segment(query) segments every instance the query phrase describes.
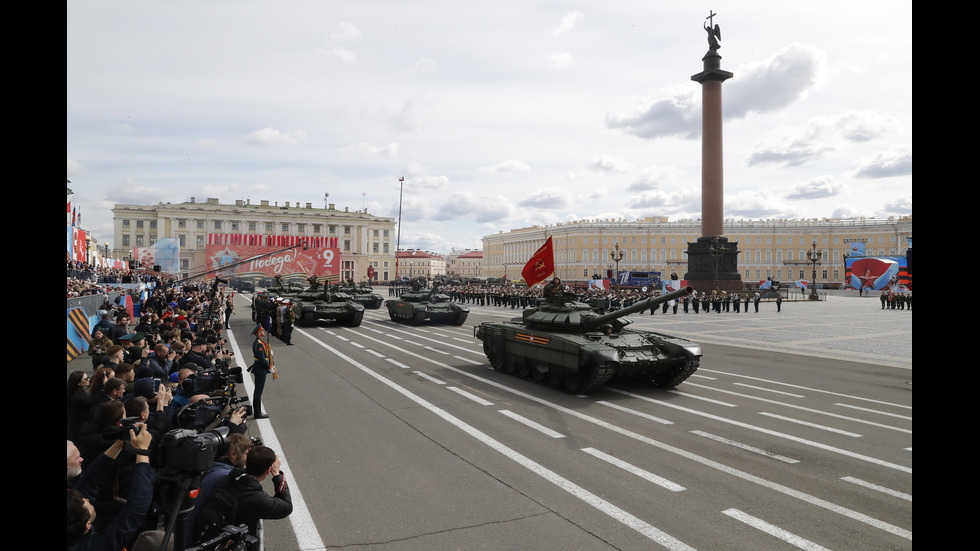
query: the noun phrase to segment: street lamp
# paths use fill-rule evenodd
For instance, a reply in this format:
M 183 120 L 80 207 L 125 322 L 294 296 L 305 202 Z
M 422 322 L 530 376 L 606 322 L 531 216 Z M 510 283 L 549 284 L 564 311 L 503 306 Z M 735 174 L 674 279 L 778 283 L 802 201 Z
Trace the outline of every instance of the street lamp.
M 811 250 L 807 251 L 807 258 L 813 265 L 811 285 L 811 292 L 807 299 L 812 300 L 820 300 L 816 290 L 816 264 L 820 262 L 822 257 L 822 252 L 817 251 L 817 246 L 816 239 L 814 237 Z
M 398 228 L 396 240 L 396 249 L 395 254 L 396 258 L 395 267 L 395 279 L 399 279 L 399 260 L 398 255 L 400 248 L 400 235 L 401 225 L 402 203 L 403 185 L 404 177 L 400 177 L 399 180 L 400 184 L 399 207 L 399 215 Z
M 618 270 L 619 263 L 623 258 L 623 252 L 620 251 L 619 243 L 615 243 L 615 251 L 610 251 L 610 257 L 616 264 L 616 270 L 615 274 L 616 282 L 616 290 L 619 291 L 620 290 L 619 279 L 619 268 Z

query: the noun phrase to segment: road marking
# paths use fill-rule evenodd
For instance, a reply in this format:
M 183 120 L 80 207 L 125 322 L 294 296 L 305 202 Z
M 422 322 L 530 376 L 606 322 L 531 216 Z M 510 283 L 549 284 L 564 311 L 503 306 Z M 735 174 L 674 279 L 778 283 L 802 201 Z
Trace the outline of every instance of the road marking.
M 687 488 L 654 474 L 593 448 L 584 448 L 582 451 L 638 476 L 652 483 L 674 492 L 684 491 Z
M 828 549 L 803 538 L 795 535 L 774 525 L 735 509 L 729 509 L 722 512 L 727 515 L 788 543 L 806 551 L 828 551 Z
M 552 438 L 564 438 L 564 435 L 540 424 L 527 418 L 508 410 L 499 410 L 500 413 L 514 420 L 540 432 Z

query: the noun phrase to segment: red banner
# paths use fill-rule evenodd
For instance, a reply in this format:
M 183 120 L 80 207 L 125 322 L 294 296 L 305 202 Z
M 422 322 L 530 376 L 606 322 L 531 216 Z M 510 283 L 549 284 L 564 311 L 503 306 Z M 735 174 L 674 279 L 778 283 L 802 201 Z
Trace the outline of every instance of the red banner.
M 262 275 L 271 277 L 277 275 L 298 275 L 323 277 L 339 274 L 340 250 L 335 247 L 311 247 L 306 249 L 299 247 L 283 250 L 274 247 L 241 245 L 206 245 L 206 267 L 209 279 L 219 275 L 223 277 L 238 274 Z

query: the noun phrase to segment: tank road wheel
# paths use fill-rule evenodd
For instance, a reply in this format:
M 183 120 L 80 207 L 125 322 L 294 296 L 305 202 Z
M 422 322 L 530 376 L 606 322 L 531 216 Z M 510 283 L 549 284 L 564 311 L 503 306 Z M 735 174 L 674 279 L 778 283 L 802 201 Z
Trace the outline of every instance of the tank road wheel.
M 356 327 L 360 326 L 362 321 L 363 315 L 363 311 L 358 311 L 360 312 L 355 312 L 352 316 L 347 319 L 344 324 L 349 327 Z
M 563 379 L 563 386 L 565 391 L 572 394 L 586 394 L 608 381 L 615 374 L 615 364 L 604 364 L 587 366 L 576 373 L 567 375 Z
M 528 362 L 526 358 L 516 359 L 516 370 L 519 376 L 523 378 L 528 379 L 531 377 L 532 367 Z
M 541 368 L 547 369 L 547 365 L 532 365 L 531 368 L 531 377 L 535 382 L 544 383 L 546 375 L 549 371 L 542 371 Z
M 658 388 L 671 389 L 675 387 L 685 380 L 699 368 L 700 357 L 689 358 L 689 359 L 681 365 L 675 367 L 665 373 L 659 374 L 651 374 L 647 375 L 646 379 L 648 383 Z
M 557 374 L 553 371 L 549 371 L 549 372 L 545 374 L 545 378 L 544 383 L 548 386 L 554 388 L 558 388 L 562 385 L 563 377 Z
M 426 315 L 424 311 L 419 311 L 414 313 L 414 314 L 409 320 L 409 324 L 415 326 L 422 325 L 425 319 Z
M 485 342 L 484 345 L 484 350 L 493 368 L 498 371 L 505 371 L 506 367 L 506 357 L 502 345 L 492 345 Z

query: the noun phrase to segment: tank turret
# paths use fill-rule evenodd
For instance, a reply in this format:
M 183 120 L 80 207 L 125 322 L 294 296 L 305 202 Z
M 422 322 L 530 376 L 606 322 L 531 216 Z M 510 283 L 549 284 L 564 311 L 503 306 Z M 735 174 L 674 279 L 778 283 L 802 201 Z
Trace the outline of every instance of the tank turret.
M 573 293 L 564 293 L 559 297 L 534 308 L 523 311 L 523 323 L 528 327 L 581 333 L 598 330 L 603 324 L 612 324 L 617 330 L 631 323 L 628 319 L 622 319 L 627 315 L 656 307 L 666 302 L 684 297 L 693 293 L 693 288 L 688 287 L 656 297 L 651 297 L 633 304 L 627 307 L 603 314 L 599 314 L 588 304 L 579 301 Z
M 431 289 L 424 288 L 425 280 L 417 279 L 412 281 L 412 290 L 403 292 L 397 299 L 388 299 L 385 303 L 388 309 L 391 320 L 415 325 L 420 325 L 426 320 L 454 325 L 463 325 L 468 315 L 469 309 L 452 301 L 452 297 L 439 291 L 439 285 L 435 283 Z
M 509 322 L 484 322 L 474 328 L 474 336 L 483 342 L 484 351 L 494 369 L 527 378 L 576 394 L 589 393 L 615 376 L 643 381 L 660 388 L 673 388 L 688 378 L 698 368 L 702 351 L 699 345 L 681 338 L 655 332 L 625 328 L 631 323 L 627 315 L 656 307 L 668 301 L 683 298 L 693 293 L 693 289 L 689 287 L 656 297 L 652 297 L 616 311 L 602 314 L 570 293 L 551 292 L 548 299 L 536 307 L 524 311 L 522 317 Z

